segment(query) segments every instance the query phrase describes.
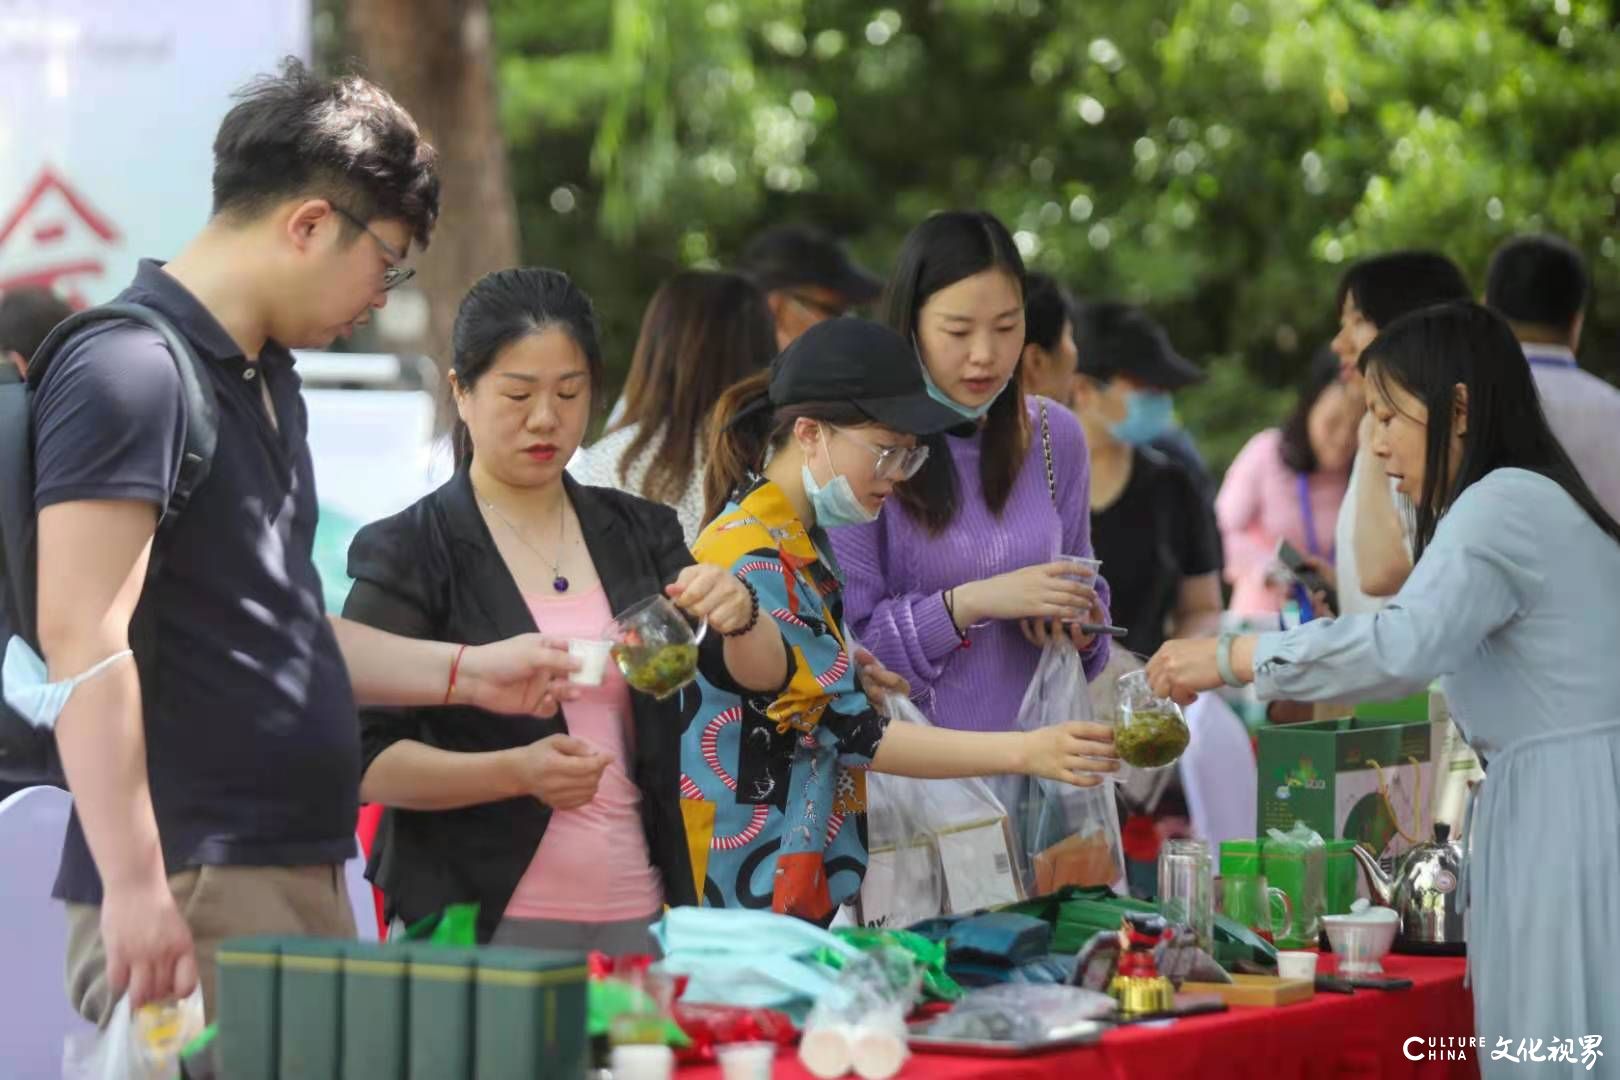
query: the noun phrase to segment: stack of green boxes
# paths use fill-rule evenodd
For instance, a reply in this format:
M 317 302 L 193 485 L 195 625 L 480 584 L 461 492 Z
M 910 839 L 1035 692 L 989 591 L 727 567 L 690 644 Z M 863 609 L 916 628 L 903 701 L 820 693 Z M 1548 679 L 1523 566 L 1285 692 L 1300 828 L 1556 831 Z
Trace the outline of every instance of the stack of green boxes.
M 586 966 L 582 954 L 501 948 L 452 949 L 420 944 L 386 945 L 299 938 L 263 937 L 231 940 L 219 949 L 218 1046 L 221 1075 L 237 1080 L 531 1080 L 539 1075 L 570 1080 L 583 1076 L 586 1063 Z
M 1397 702 L 1358 706 L 1355 716 L 1260 729 L 1258 737 L 1258 790 L 1256 831 L 1263 836 L 1271 829 L 1287 830 L 1300 820 L 1328 841 L 1351 840 L 1364 844 L 1376 858 L 1392 860 L 1411 846 L 1404 836 L 1432 835 L 1433 803 L 1437 763 L 1443 761 L 1448 725 L 1429 721 L 1427 694 Z

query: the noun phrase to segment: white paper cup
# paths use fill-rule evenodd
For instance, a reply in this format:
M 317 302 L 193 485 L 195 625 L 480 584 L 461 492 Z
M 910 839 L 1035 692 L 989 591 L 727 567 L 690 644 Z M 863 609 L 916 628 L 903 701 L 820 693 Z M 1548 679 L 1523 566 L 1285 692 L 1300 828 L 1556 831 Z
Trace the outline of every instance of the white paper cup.
M 570 680 L 573 684 L 581 686 L 601 686 L 612 647 L 611 641 L 593 639 L 570 639 L 567 644 L 569 655 L 579 661 L 581 668 L 573 673 Z
M 1317 952 L 1298 950 L 1294 951 L 1280 950 L 1277 955 L 1279 977 L 1287 979 L 1314 981 L 1317 969 L 1318 957 Z
M 623 1044 L 612 1047 L 611 1064 L 615 1080 L 669 1080 L 674 1076 L 675 1059 L 673 1050 L 665 1045 L 643 1044 Z
M 772 1077 L 777 1047 L 773 1042 L 748 1042 L 719 1045 L 716 1052 L 724 1080 L 768 1080 Z

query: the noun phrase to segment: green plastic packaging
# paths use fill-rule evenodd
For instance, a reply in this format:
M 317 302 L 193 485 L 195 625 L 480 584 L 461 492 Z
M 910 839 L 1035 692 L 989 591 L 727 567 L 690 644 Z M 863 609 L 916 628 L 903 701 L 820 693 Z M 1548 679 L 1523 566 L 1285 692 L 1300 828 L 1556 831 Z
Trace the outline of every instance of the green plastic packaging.
M 480 906 L 476 903 L 450 904 L 440 912 L 426 917 L 407 927 L 402 940 L 452 948 L 473 948 L 477 946 L 476 929 Z
M 930 999 L 953 1003 L 963 996 L 963 988 L 946 973 L 946 946 L 910 931 L 851 928 L 842 928 L 834 932 L 837 936 L 864 952 L 870 952 L 882 948 L 897 948 L 910 954 L 916 961 L 921 972 L 924 992 Z M 823 949 L 816 955 L 817 961 L 835 970 L 842 970 L 844 957 L 829 949 Z

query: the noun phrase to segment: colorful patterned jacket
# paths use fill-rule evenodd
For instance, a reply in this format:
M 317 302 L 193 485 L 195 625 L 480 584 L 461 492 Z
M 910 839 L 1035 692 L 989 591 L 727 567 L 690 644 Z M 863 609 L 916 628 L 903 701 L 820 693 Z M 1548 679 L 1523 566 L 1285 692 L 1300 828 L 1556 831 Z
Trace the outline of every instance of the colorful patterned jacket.
M 757 478 L 703 531 L 692 551 L 699 562 L 725 566 L 757 591 L 762 618 L 773 617 L 790 651 L 790 676 L 780 696 L 741 697 L 700 678 L 701 703 L 682 740 L 682 806 L 698 894 L 707 905 L 766 909 L 823 922 L 858 890 L 866 868 L 865 775 L 885 728 L 861 688 L 846 643 L 840 577 L 824 533 L 805 529 L 779 487 Z

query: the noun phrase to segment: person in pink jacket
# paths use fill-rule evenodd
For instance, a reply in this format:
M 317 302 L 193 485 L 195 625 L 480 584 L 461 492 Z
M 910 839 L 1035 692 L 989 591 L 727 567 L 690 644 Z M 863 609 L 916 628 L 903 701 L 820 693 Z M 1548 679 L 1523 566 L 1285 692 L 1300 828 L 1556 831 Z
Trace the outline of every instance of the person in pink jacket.
M 1287 593 L 1285 576 L 1277 574 L 1276 552 L 1280 540 L 1286 540 L 1302 554 L 1331 568 L 1338 512 L 1347 488 L 1349 469 L 1356 451 L 1358 410 L 1348 396 L 1334 356 L 1325 349 L 1317 354 L 1296 408 L 1282 428 L 1269 428 L 1253 436 L 1228 469 L 1215 505 L 1226 556 L 1225 576 L 1234 589 L 1229 610 L 1240 615 L 1267 615 L 1279 612 Z

